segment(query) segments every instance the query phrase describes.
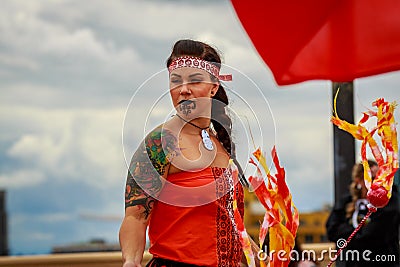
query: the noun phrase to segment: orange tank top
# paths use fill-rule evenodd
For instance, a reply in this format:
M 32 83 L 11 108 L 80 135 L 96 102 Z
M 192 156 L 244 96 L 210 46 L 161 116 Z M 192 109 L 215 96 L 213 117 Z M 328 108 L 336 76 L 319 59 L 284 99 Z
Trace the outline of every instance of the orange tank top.
M 168 175 L 167 182 L 160 195 L 159 200 L 155 202 L 149 224 L 150 252 L 153 256 L 180 262 L 204 266 L 238 266 L 242 256 L 242 249 L 234 218 L 233 206 L 234 190 L 236 190 L 238 208 L 243 218 L 244 209 L 243 190 L 239 182 L 234 186 L 231 170 L 224 168 L 210 167 L 200 171 L 192 172 L 186 171 Z

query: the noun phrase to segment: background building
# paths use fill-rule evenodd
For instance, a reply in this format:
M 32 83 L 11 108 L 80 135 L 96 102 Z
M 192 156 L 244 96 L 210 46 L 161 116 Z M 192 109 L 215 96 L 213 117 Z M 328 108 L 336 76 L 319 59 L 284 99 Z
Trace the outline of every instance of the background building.
M 7 223 L 6 202 L 6 191 L 2 190 L 0 190 L 0 256 L 3 256 L 8 255 L 8 242 Z
M 327 238 L 326 229 L 325 225 L 330 213 L 328 210 L 322 210 L 320 211 L 310 212 L 304 213 L 300 213 L 299 220 L 299 226 L 297 234 L 297 239 L 301 244 L 308 243 L 321 243 L 330 242 Z
M 72 253 L 93 252 L 104 252 L 121 251 L 120 247 L 118 243 L 107 243 L 105 240 L 101 239 L 93 239 L 88 242 L 77 243 L 57 246 L 52 247 L 52 254 L 63 253 Z

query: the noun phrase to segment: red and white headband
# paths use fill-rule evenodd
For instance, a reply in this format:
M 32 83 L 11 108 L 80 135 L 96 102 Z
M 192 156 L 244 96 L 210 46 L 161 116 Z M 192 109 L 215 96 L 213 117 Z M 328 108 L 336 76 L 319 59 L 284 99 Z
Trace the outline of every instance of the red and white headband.
M 215 65 L 211 62 L 203 60 L 203 59 L 197 57 L 187 56 L 183 56 L 175 59 L 172 62 L 168 68 L 169 72 L 171 72 L 176 69 L 184 67 L 188 67 L 201 69 L 209 73 L 220 80 L 225 81 L 232 81 L 232 76 L 231 74 L 225 75 L 221 75 L 219 74 L 220 68 Z

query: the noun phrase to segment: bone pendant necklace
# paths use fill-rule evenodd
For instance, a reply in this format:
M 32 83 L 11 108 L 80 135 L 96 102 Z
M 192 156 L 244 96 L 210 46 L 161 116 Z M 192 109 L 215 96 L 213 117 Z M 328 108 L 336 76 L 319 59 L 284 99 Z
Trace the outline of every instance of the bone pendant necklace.
M 209 135 L 207 131 L 208 128 L 209 130 L 209 125 L 208 127 L 202 128 L 194 124 L 189 121 L 186 120 L 177 114 L 175 115 L 185 122 L 201 130 L 201 134 L 202 140 L 204 146 L 207 150 L 211 151 L 215 148 L 214 147 L 211 140 Z

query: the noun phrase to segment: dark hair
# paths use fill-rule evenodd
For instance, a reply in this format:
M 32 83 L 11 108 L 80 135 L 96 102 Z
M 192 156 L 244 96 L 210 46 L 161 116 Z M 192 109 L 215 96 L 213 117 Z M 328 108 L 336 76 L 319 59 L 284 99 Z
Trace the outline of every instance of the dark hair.
M 232 156 L 232 148 L 231 133 L 232 125 L 230 117 L 226 113 L 225 108 L 229 103 L 227 95 L 222 85 L 220 85 L 214 97 L 212 98 L 219 101 L 213 101 L 211 113 L 211 120 L 213 127 L 216 132 L 218 139 L 229 154 Z M 217 51 L 212 47 L 207 44 L 197 41 L 187 39 L 177 41 L 173 47 L 171 55 L 167 60 L 167 66 L 168 68 L 174 59 L 181 56 L 192 56 L 197 57 L 215 64 L 219 67 L 221 63 L 221 59 Z M 211 79 L 217 79 L 213 75 Z
M 364 177 L 364 168 L 362 163 L 358 163 L 354 165 L 352 171 L 352 180 L 354 181 L 356 177 L 357 178 L 363 179 Z M 371 160 L 368 160 L 368 164 L 370 168 L 374 166 L 378 166 L 378 165 L 375 161 Z M 374 178 L 373 176 L 372 178 Z
M 239 163 L 238 163 L 236 159 L 235 146 L 231 139 L 232 123 L 231 119 L 227 114 L 225 108 L 229 103 L 229 101 L 224 87 L 220 84 L 216 93 L 213 97 L 214 100 L 211 109 L 211 119 L 212 125 L 217 135 L 217 138 L 232 158 L 239 169 L 241 184 L 247 185 L 244 179 L 243 173 Z M 186 39 L 177 41 L 174 45 L 170 56 L 167 60 L 167 67 L 169 67 L 174 59 L 183 56 L 192 56 L 197 57 L 216 65 L 219 69 L 221 65 L 221 58 L 217 50 L 209 45 L 202 42 L 188 39 Z M 211 75 L 212 80 L 217 78 Z
M 346 210 L 346 218 L 350 218 L 355 210 L 355 205 L 356 201 L 362 197 L 361 194 L 362 193 L 360 188 L 357 188 L 357 183 L 355 180 L 356 178 L 363 179 L 364 179 L 364 168 L 363 163 L 360 162 L 355 164 L 352 169 L 352 181 L 349 187 L 350 194 L 352 198 L 352 201 L 347 205 Z M 377 162 L 376 162 L 372 160 L 368 160 L 368 164 L 370 168 L 374 166 L 378 166 Z M 374 178 L 376 177 L 372 177 L 372 181 Z

